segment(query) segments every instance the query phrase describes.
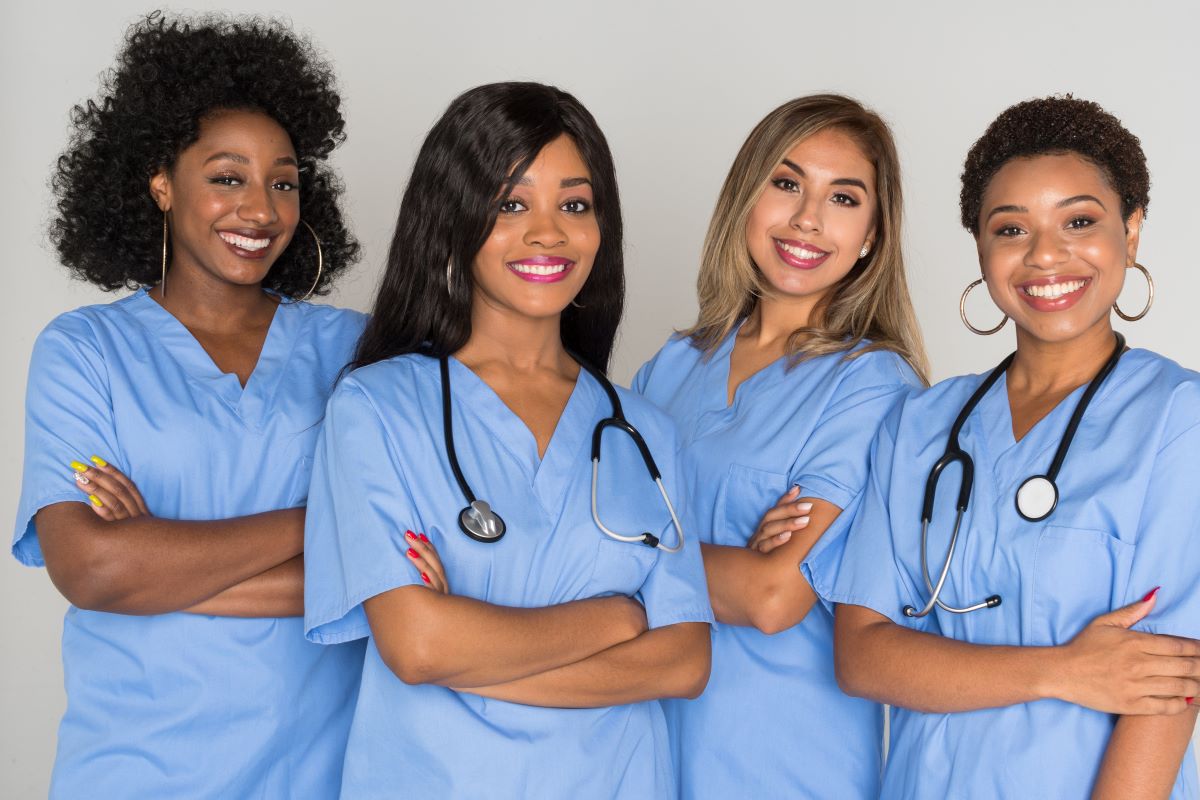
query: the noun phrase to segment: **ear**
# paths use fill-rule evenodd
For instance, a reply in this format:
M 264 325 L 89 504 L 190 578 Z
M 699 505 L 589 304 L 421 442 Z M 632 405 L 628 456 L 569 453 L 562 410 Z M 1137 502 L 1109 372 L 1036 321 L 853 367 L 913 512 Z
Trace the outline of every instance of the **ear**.
M 1126 232 L 1126 267 L 1132 266 L 1137 261 L 1137 251 L 1140 240 L 1140 235 L 1144 219 L 1144 209 L 1139 207 L 1133 211 L 1125 222 Z
M 161 211 L 165 213 L 171 209 L 171 183 L 166 167 L 160 169 L 149 179 L 149 192 Z

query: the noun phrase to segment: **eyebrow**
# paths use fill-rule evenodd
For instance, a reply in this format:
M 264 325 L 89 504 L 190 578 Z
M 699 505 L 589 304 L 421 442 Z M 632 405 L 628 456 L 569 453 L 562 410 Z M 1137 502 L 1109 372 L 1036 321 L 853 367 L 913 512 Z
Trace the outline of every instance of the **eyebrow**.
M 854 186 L 860 188 L 865 192 L 868 191 L 867 187 L 864 181 L 856 178 L 839 178 L 830 182 L 833 186 Z M 806 174 L 802 168 L 785 158 L 782 163 L 801 177 L 806 177 Z
M 583 185 L 591 186 L 591 182 L 589 178 L 585 177 L 573 177 L 564 179 L 560 183 L 560 188 L 571 188 Z M 527 176 L 523 176 L 516 185 L 527 186 L 532 186 L 532 180 Z
M 1084 194 L 1067 198 L 1056 203 L 1055 207 L 1060 209 L 1076 203 L 1089 201 L 1094 202 L 1107 211 L 1106 207 L 1097 197 L 1090 195 Z M 1028 213 L 1028 208 L 1017 205 L 1001 205 L 990 210 L 987 216 L 987 220 L 999 213 Z
M 223 151 L 214 154 L 204 161 L 205 164 L 219 160 L 229 160 L 239 164 L 248 165 L 251 161 L 243 155 L 229 151 Z M 275 160 L 274 165 L 285 165 L 298 166 L 296 159 L 290 156 L 281 156 Z

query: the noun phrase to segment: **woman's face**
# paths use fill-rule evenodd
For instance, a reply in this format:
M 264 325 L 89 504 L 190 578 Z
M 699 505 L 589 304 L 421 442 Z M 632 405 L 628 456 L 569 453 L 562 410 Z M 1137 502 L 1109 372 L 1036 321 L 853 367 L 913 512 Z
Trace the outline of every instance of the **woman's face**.
M 201 121 L 198 140 L 180 153 L 172 170 L 158 172 L 151 180 L 151 193 L 168 216 L 172 248 L 171 271 L 197 271 L 219 282 L 240 285 L 259 284 L 292 239 L 300 217 L 299 173 L 296 155 L 288 134 L 271 118 L 259 112 L 230 110 L 213 113 Z
M 1110 310 L 1123 286 L 1125 269 L 1135 261 L 1142 214 L 1139 208 L 1127 222 L 1122 217 L 1120 199 L 1099 168 L 1076 154 L 1060 154 L 1015 159 L 1005 164 L 990 181 L 983 196 L 977 243 L 982 271 L 992 298 L 1025 334 L 1044 342 L 1069 341 L 1100 326 L 1108 328 Z
M 746 226 L 747 247 L 754 262 L 777 297 L 807 300 L 814 305 L 846 276 L 859 259 L 862 248 L 872 246 L 877 205 L 875 169 L 854 140 L 843 132 L 832 128 L 813 135 L 797 143 L 776 168 L 750 214 Z
M 594 208 L 591 174 L 573 140 L 564 134 L 543 147 L 509 195 L 498 198 L 499 211 L 495 224 L 472 265 L 476 301 L 528 318 L 556 317 L 580 291 L 590 274 L 600 243 L 600 231 Z

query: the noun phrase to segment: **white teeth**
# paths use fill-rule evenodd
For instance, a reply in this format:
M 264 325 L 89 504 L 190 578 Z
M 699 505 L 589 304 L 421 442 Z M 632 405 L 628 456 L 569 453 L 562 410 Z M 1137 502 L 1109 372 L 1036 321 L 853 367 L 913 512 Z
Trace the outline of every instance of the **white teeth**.
M 780 247 L 788 253 L 801 259 L 806 260 L 814 260 L 827 254 L 822 251 L 815 251 L 793 246 L 779 240 Z
M 256 251 L 264 249 L 270 245 L 271 238 L 251 238 L 225 232 L 219 232 L 219 235 L 222 240 L 238 248 L 250 251 Z
M 558 274 L 566 270 L 568 264 L 544 265 L 522 263 L 520 262 L 512 262 L 508 266 L 519 273 L 546 276 Z
M 1086 281 L 1082 280 L 1078 280 L 1046 285 L 1037 285 L 1024 287 L 1023 290 L 1027 295 L 1041 298 L 1056 299 L 1079 290 L 1085 286 Z

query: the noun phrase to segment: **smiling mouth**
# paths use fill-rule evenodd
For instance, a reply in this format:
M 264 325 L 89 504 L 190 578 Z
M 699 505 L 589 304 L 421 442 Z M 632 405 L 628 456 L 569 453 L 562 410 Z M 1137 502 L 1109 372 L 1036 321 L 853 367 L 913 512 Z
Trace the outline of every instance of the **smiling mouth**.
M 779 247 L 786 252 L 798 258 L 807 261 L 819 259 L 829 254 L 825 251 L 809 249 L 801 246 L 796 246 L 780 240 L 776 240 Z
M 272 237 L 249 237 L 227 232 L 218 232 L 218 236 L 225 242 L 233 247 L 253 253 L 261 251 L 269 247 L 272 241 Z
M 1054 300 L 1072 294 L 1081 290 L 1089 283 L 1089 279 L 1079 279 L 1058 283 L 1020 286 L 1020 289 L 1026 296 Z
M 571 266 L 573 262 L 566 262 L 551 264 L 541 264 L 517 262 L 512 262 L 508 264 L 509 268 L 523 275 L 546 276 L 552 276 L 560 274 L 564 272 Z

